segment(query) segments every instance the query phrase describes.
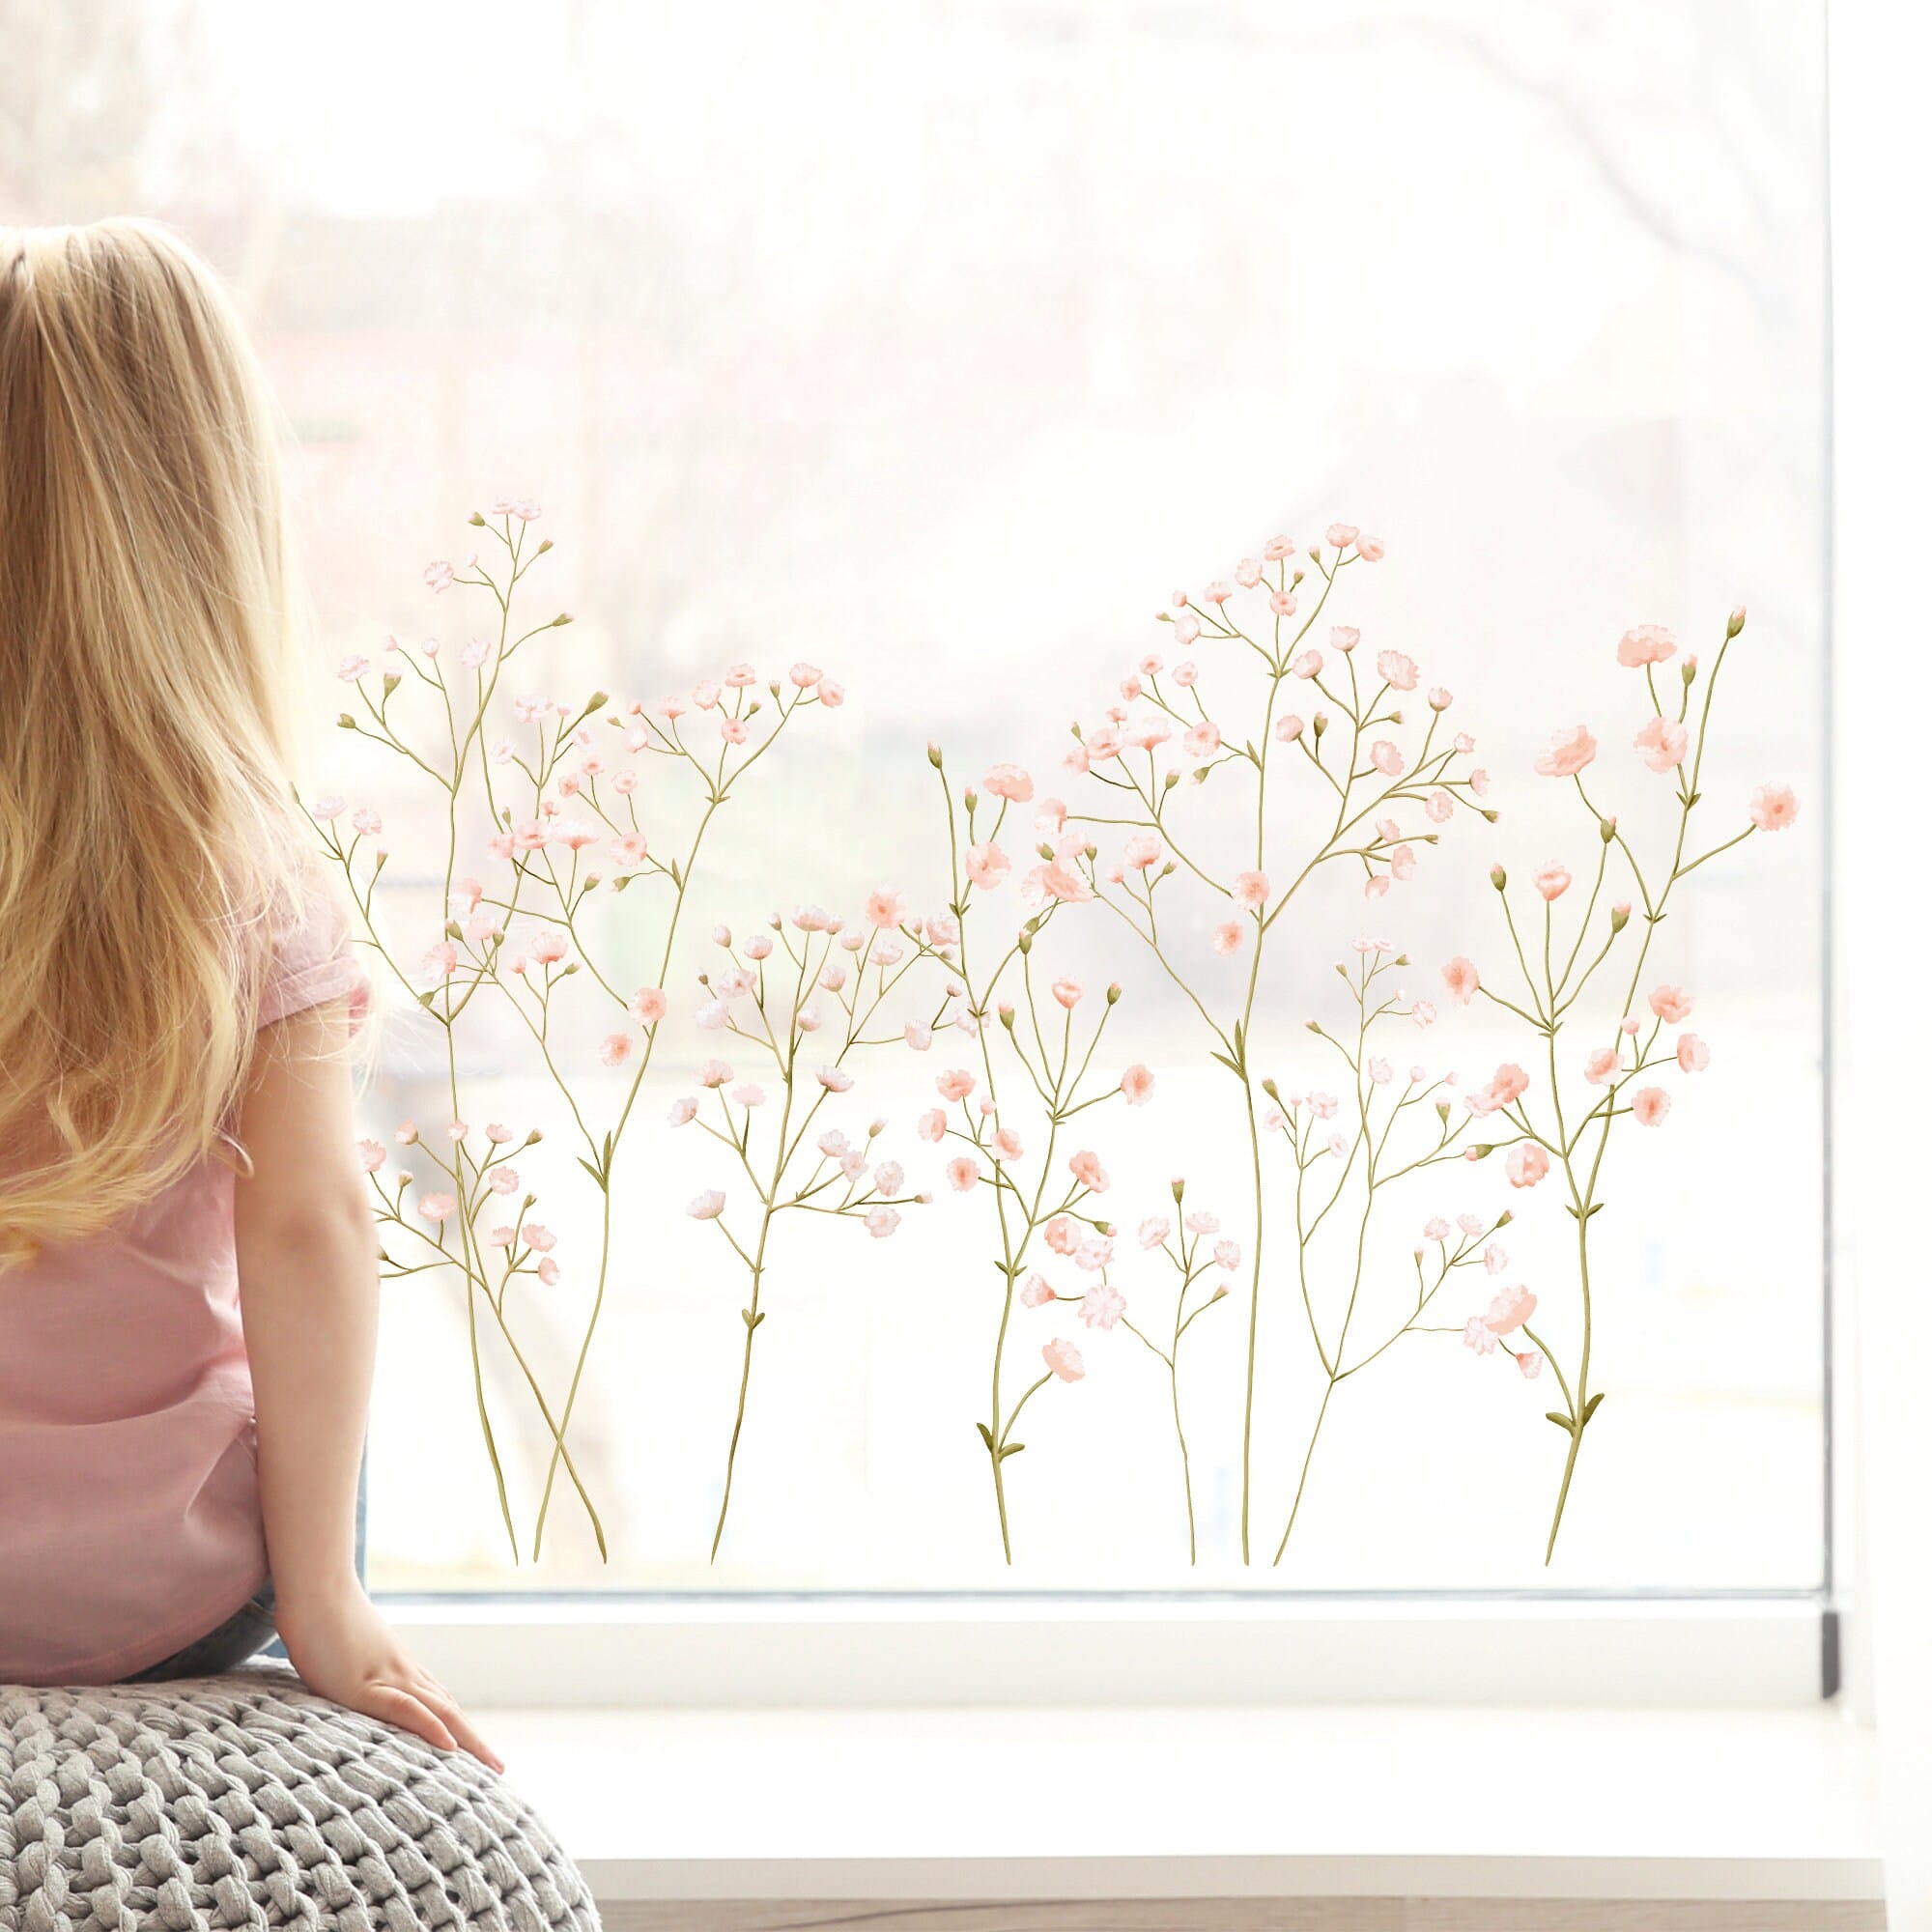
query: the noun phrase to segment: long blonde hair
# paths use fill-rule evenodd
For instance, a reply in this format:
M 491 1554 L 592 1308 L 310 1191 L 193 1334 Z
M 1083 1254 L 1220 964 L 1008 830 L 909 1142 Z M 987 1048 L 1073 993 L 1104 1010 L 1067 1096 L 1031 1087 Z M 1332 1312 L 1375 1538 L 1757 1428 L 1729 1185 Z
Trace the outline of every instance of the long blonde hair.
M 81 228 L 0 229 L 0 1268 L 100 1230 L 155 1194 L 220 1141 L 247 1073 L 270 929 L 292 906 L 305 834 L 291 798 L 296 598 L 288 557 L 274 411 L 237 315 L 212 270 L 161 225 L 116 218 Z

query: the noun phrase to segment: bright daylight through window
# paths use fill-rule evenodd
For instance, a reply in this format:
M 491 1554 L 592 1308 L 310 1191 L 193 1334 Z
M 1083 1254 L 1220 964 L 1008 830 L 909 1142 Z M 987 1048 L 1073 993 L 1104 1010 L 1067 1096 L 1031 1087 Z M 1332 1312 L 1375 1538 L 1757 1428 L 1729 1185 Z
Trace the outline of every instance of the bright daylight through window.
M 300 515 L 320 611 L 307 803 L 371 913 L 388 1010 L 362 1118 L 391 1278 L 371 1456 L 372 1579 L 385 1589 L 1809 1591 L 1825 1581 L 1823 731 L 1826 506 L 1821 22 L 1813 7 L 1365 5 L 1299 26 L 1259 0 L 1153 12 L 1078 0 L 655 11 L 583 0 L 470 8 L 461 29 L 359 4 L 292 70 L 260 10 L 207 0 L 144 38 L 76 5 L 99 88 L 45 104 L 32 155 L 0 152 L 0 184 L 33 219 L 135 185 L 98 180 L 107 124 L 138 126 L 141 201 L 191 225 L 243 297 L 296 439 Z M 685 72 L 731 76 L 724 114 Z

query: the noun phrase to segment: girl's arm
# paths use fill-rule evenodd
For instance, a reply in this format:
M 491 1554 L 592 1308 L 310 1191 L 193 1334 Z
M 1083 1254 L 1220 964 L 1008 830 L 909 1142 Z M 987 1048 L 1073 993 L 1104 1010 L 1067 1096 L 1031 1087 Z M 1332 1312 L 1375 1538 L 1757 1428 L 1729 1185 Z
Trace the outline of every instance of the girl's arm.
M 378 1267 L 375 1229 L 362 1175 L 354 1154 L 350 1075 L 342 1058 L 349 1028 L 347 1002 L 335 1000 L 263 1029 L 242 1109 L 239 1138 L 252 1159 L 252 1175 L 236 1179 L 235 1228 L 243 1324 L 256 1399 L 261 1497 L 280 1634 L 297 1670 L 311 1690 L 333 1702 L 412 1731 L 441 1749 L 467 1749 L 497 1770 L 503 1768 L 442 1685 L 411 1660 L 368 1600 L 355 1571 L 355 1509 L 372 1376 L 377 1323 Z

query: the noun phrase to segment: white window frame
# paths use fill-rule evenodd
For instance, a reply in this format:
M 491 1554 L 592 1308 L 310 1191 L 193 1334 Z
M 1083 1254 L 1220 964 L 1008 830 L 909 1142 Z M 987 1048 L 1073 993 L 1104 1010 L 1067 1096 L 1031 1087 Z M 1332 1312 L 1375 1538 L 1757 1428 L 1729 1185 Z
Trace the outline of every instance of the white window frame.
M 1839 1620 L 1819 1593 L 1754 1598 L 573 1598 L 390 1600 L 386 1607 L 418 1657 L 461 1696 L 481 1704 L 573 1709 L 673 1706 L 741 1708 L 1146 1704 L 1150 1706 L 1350 1702 L 1794 1706 L 1836 1692 Z
M 1052 1595 L 384 1594 L 382 1604 L 420 1659 L 463 1698 L 479 1705 L 580 1709 L 1078 1705 L 1228 1706 L 1311 1702 L 1549 1705 L 1645 1704 L 1710 1709 L 1805 1705 L 1843 1693 L 1848 1716 L 1869 1722 L 1871 1702 L 1859 1483 L 1860 1384 L 1852 1297 L 1833 1288 L 1844 1275 L 1842 1188 L 1829 1150 L 1855 1131 L 1861 1087 L 1881 1077 L 1839 1078 L 1833 1051 L 1846 1036 L 1845 987 L 1852 942 L 1833 911 L 1826 983 L 1827 1244 L 1825 1256 L 1825 1583 L 1815 1591 L 1684 1593 L 1383 1593 Z M 1828 634 L 1833 705 L 1849 668 Z M 1866 3 L 1832 0 L 1833 28 Z M 1821 810 L 1833 810 L 1829 749 Z M 1832 129 L 1833 167 L 1848 134 Z

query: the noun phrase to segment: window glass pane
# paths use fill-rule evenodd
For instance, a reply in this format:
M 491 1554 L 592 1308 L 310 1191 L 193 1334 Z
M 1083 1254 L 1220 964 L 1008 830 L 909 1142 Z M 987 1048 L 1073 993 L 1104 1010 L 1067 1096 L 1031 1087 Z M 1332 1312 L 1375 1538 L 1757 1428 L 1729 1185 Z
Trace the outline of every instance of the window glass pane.
M 72 42 L 44 51 L 73 85 L 0 174 L 49 217 L 137 202 L 204 244 L 249 301 L 296 441 L 318 646 L 315 710 L 357 708 L 335 662 L 496 637 L 490 599 L 424 585 L 430 560 L 501 546 L 462 522 L 501 495 L 541 499 L 520 611 L 577 618 L 533 639 L 502 685 L 574 705 L 598 687 L 613 716 L 749 663 L 821 666 L 849 695 L 806 706 L 708 828 L 666 984 L 668 1007 L 604 1199 L 580 1160 L 624 1110 L 638 1062 L 603 1066 L 605 1034 L 645 1037 L 579 982 L 561 988 L 553 1045 L 584 1134 L 506 997 L 487 986 L 458 1031 L 459 1105 L 473 1136 L 497 1121 L 546 1137 L 513 1157 L 558 1278 L 519 1276 L 502 1319 L 426 1267 L 387 1288 L 374 1435 L 375 1577 L 396 1589 L 1796 1588 L 1823 1580 L 1822 763 L 1826 527 L 1821 11 L 1813 4 L 340 8 L 341 31 L 296 44 L 271 9 L 156 10 L 149 43 L 77 9 Z M 941 914 L 952 895 L 936 742 L 987 820 L 998 761 L 1032 775 L 1005 821 L 1011 871 L 969 914 L 977 987 L 1012 940 L 1041 799 L 1129 816 L 1101 780 L 1062 767 L 1149 652 L 1197 661 L 1222 751 L 1158 753 L 1183 869 L 1157 889 L 1176 983 L 1124 920 L 1098 903 L 1064 907 L 1037 941 L 1048 1058 L 1066 1017 L 1080 1053 L 1119 981 L 1084 1097 L 1144 1065 L 1148 1105 L 1114 1100 L 1066 1120 L 1054 1170 L 1092 1149 L 1125 1320 L 1091 1326 L 1069 1303 L 1009 1308 L 997 1208 L 1023 1205 L 944 1165 L 962 1153 L 919 1138 L 936 1074 L 987 1077 L 970 1038 L 858 1051 L 816 1118 L 935 1191 L 888 1238 L 826 1214 L 777 1215 L 754 1330 L 747 1266 L 688 1202 L 725 1196 L 722 1229 L 756 1255 L 759 1205 L 732 1151 L 671 1126 L 708 1057 L 764 1088 L 767 1150 L 783 1094 L 753 1043 L 696 1026 L 715 926 L 816 902 L 861 925 L 874 887 Z M 1674 631 L 1678 654 L 1653 669 L 1673 721 L 1689 657 L 1694 726 L 1734 604 L 1750 620 L 1724 664 L 1687 862 L 1747 824 L 1761 784 L 1804 802 L 1678 884 L 1639 976 L 1642 902 L 1618 846 L 1580 954 L 1636 899 L 1636 918 L 1569 1017 L 1556 1055 L 1570 1129 L 1634 982 L 1689 989 L 1707 1072 L 1662 1071 L 1666 1121 L 1618 1120 L 1593 1195 L 1587 1429 L 1552 1564 L 1547 1544 L 1583 1339 L 1577 1226 L 1562 1174 L 1512 1187 L 1503 1154 L 1421 1170 L 1378 1195 L 1358 1290 L 1351 1185 L 1310 1247 L 1305 1305 L 1294 1238 L 1294 1148 L 1261 1133 L 1263 1236 L 1243 1565 L 1243 1437 L 1255 1310 L 1254 1146 L 1197 998 L 1284 1094 L 1336 1093 L 1335 1124 L 1304 1128 L 1310 1217 L 1350 1126 L 1357 938 L 1389 938 L 1377 994 L 1432 1001 L 1436 1023 L 1386 1020 L 1369 1049 L 1446 1089 L 1457 1147 L 1517 1131 L 1466 1122 L 1463 1094 L 1520 1063 L 1548 1101 L 1549 1061 L 1520 1020 L 1439 969 L 1459 955 L 1521 1002 L 1489 867 L 1500 863 L 1534 974 L 1544 908 L 1531 875 L 1560 861 L 1559 971 L 1602 850 L 1575 785 L 1533 773 L 1553 731 L 1587 723 L 1601 748 L 1584 780 L 1657 888 L 1670 868 L 1675 786 L 1632 739 L 1650 713 L 1644 672 L 1618 666 L 1633 626 Z M 1427 692 L 1454 691 L 1436 749 L 1458 728 L 1492 777 L 1495 825 L 1396 812 L 1416 874 L 1364 898 L 1364 864 L 1327 865 L 1272 927 L 1251 1009 L 1252 922 L 1218 888 L 1253 866 L 1251 738 L 1270 750 L 1265 912 L 1334 818 L 1334 794 L 1299 745 L 1266 735 L 1266 680 L 1237 643 L 1184 646 L 1156 614 L 1279 531 L 1307 571 L 1297 630 L 1322 592 L 1331 520 L 1388 547 L 1349 565 L 1305 642 L 1326 655 L 1322 690 L 1394 649 L 1421 669 L 1388 701 L 1412 765 Z M 365 734 L 321 731 L 313 787 L 381 810 L 390 852 L 377 896 L 397 958 L 417 985 L 444 880 L 440 795 Z M 420 1173 L 452 1114 L 442 1031 L 397 990 L 367 1129 Z M 620 898 L 610 849 L 580 937 L 619 994 L 657 983 L 668 882 L 641 876 Z M 989 1019 L 1012 1182 L 1039 1181 L 1048 1125 L 996 1017 Z M 1458 1269 L 1402 1335 L 1432 1216 L 1473 1215 L 1504 1267 Z M 635 796 L 660 861 L 688 847 L 701 799 L 659 758 Z M 1208 1208 L 1172 1386 L 1175 1277 L 1142 1222 Z M 604 1562 L 567 1471 L 530 1560 L 550 1442 L 534 1385 L 603 1520 Z M 1492 1355 L 1464 1347 L 1463 1324 L 1520 1283 L 1539 1299 Z M 1034 1236 L 1014 1284 L 1098 1278 Z M 982 1434 L 1041 1376 L 1000 1464 L 1011 1547 Z M 497 894 L 509 866 L 469 818 L 460 869 Z M 880 1015 L 931 1020 L 950 976 L 933 968 Z M 480 1377 L 523 1560 L 515 1566 L 476 1407 Z M 407 736 L 447 765 L 412 672 L 398 702 Z M 1272 711 L 1329 714 L 1334 764 L 1347 721 L 1292 675 Z M 729 1516 L 712 1550 L 749 1340 L 753 1351 Z M 1432 1145 L 1429 1105 L 1404 1115 L 1387 1165 Z M 1103 896 L 1128 831 L 1096 825 Z M 1084 1377 L 1051 1375 L 1042 1348 L 1076 1347 Z

